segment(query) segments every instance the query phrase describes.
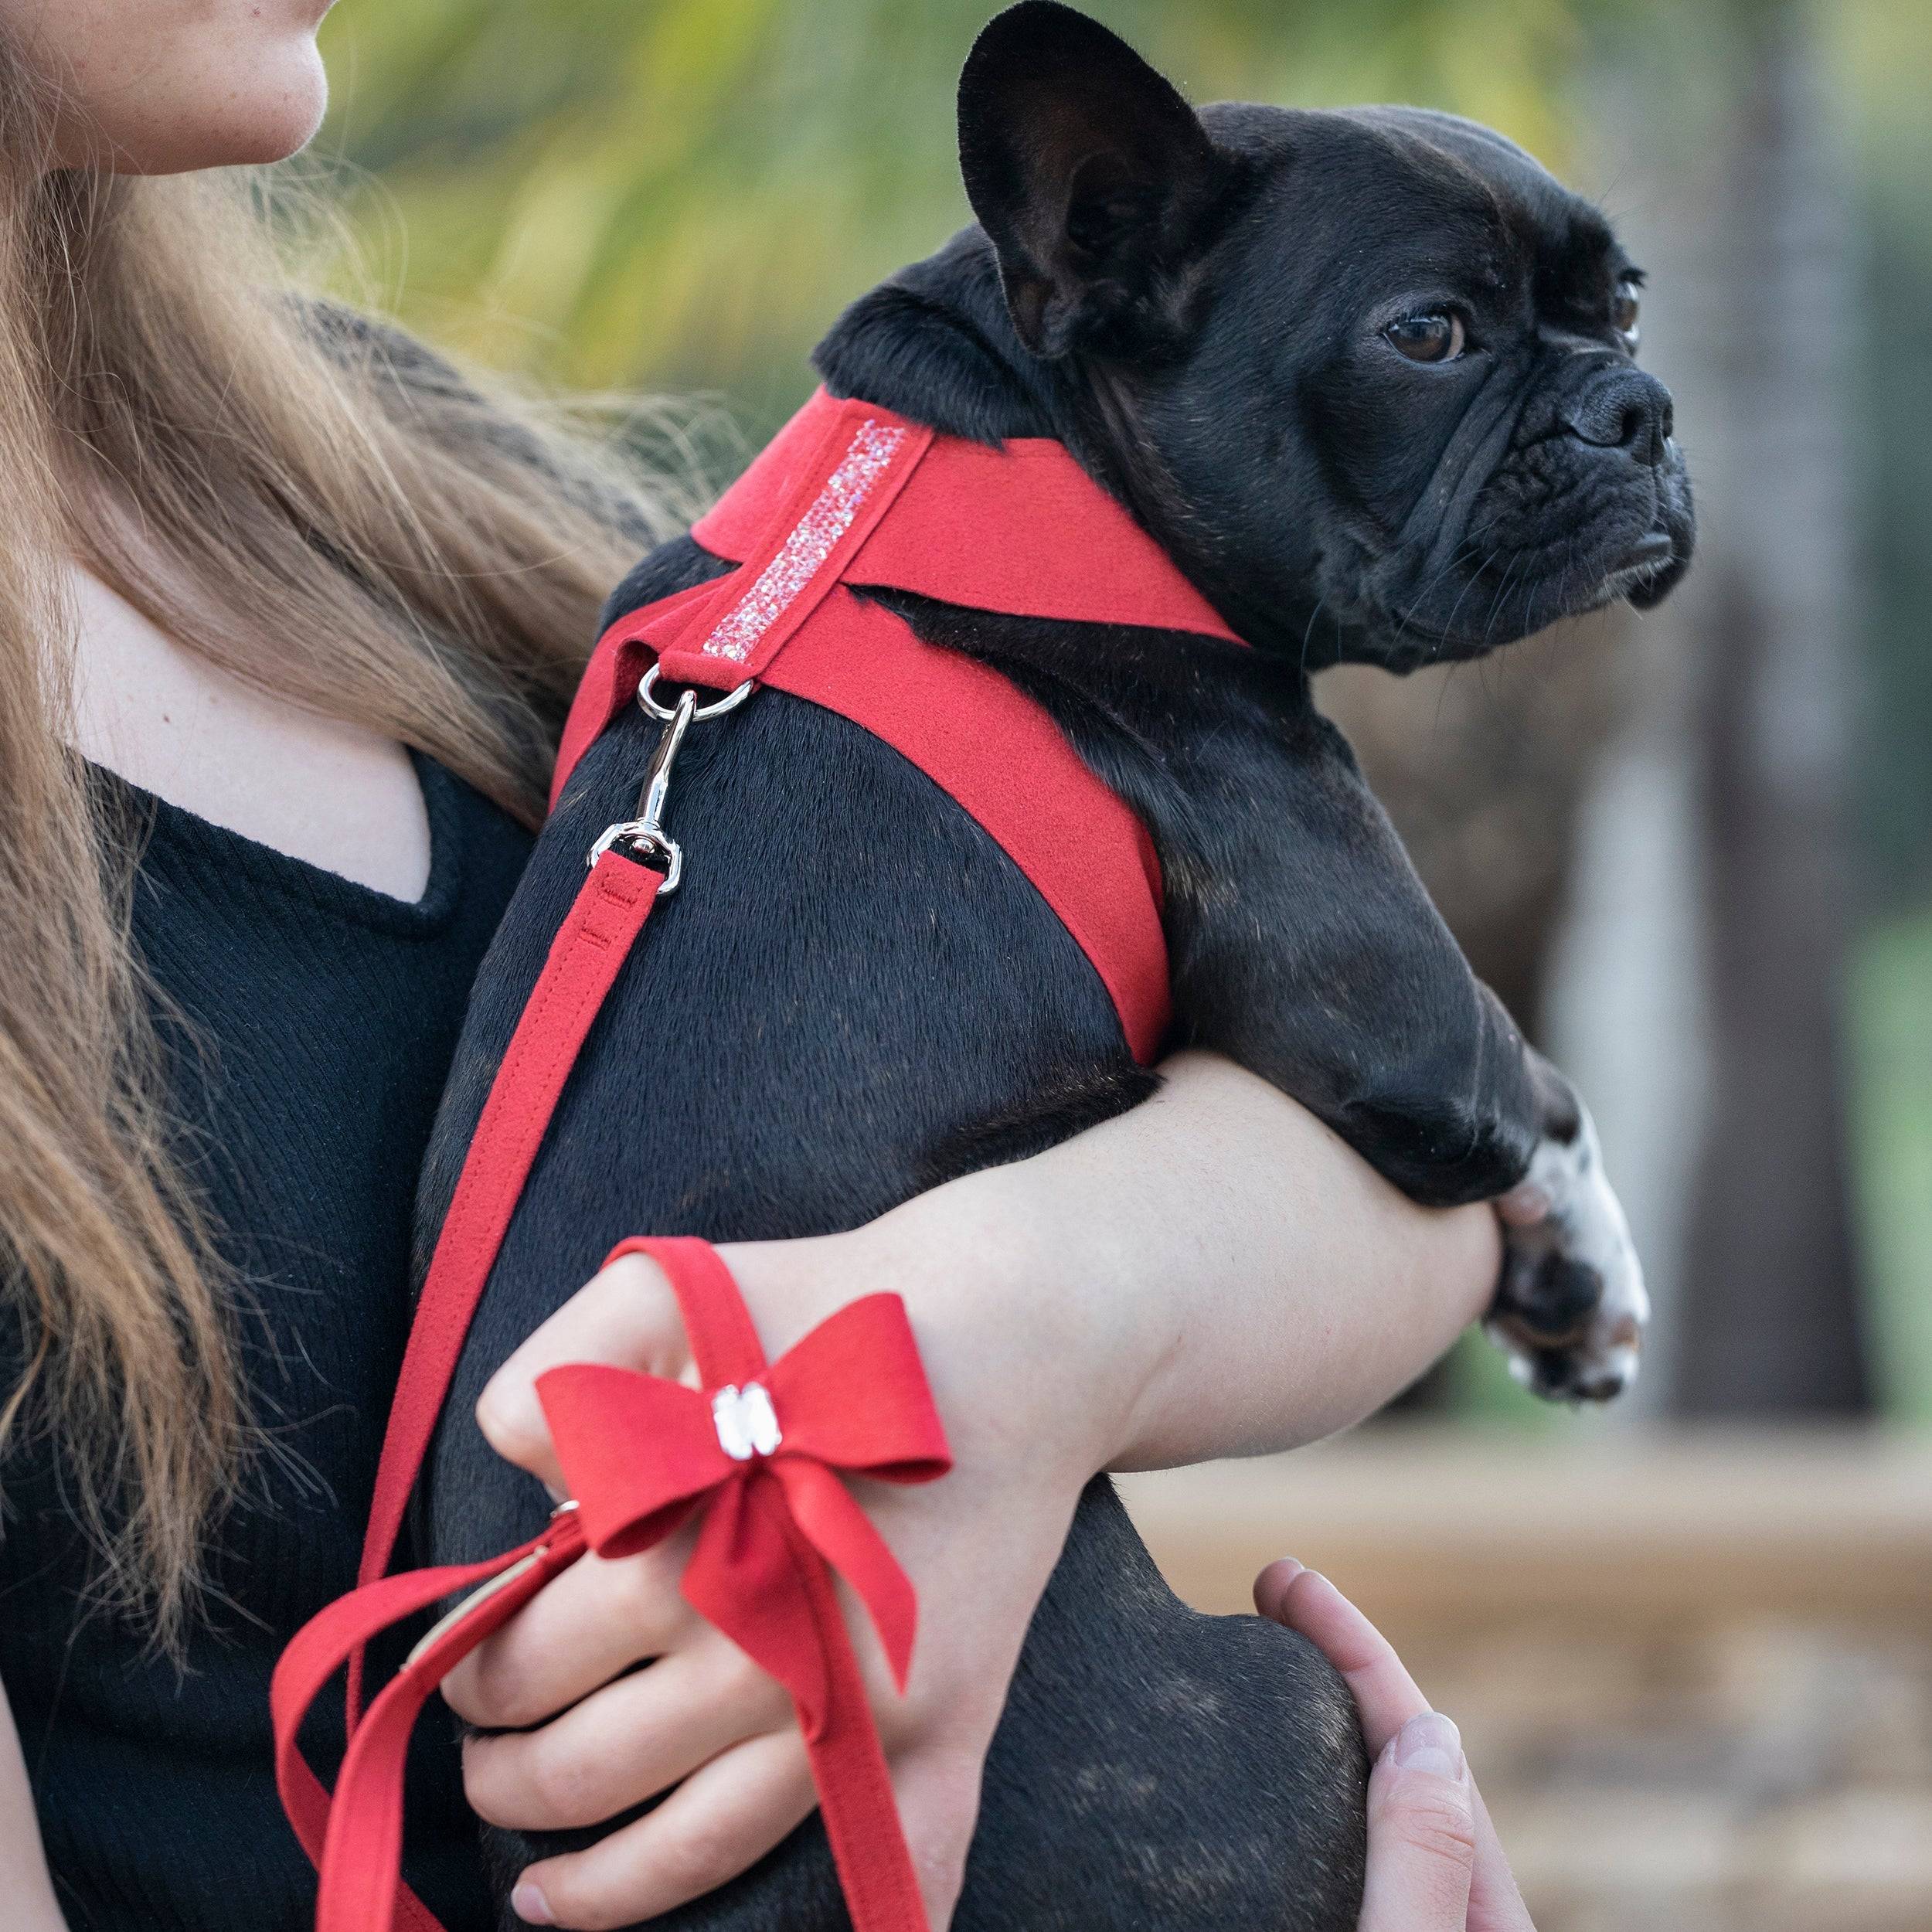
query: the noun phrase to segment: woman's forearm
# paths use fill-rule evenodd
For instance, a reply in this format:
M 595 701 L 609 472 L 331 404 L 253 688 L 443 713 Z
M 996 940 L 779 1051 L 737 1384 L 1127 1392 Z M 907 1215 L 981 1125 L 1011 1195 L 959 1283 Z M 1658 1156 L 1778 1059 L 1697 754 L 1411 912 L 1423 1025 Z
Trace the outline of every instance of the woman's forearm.
M 1145 1105 L 1030 1159 L 968 1177 L 911 1202 L 872 1226 L 872 1236 L 896 1246 L 900 1269 L 934 1285 L 950 1276 L 966 1287 L 992 1271 L 1015 1283 L 1020 1321 L 1038 1321 L 1043 1371 L 1080 1379 L 1081 1403 L 1109 1419 L 1097 1459 L 1114 1468 L 1158 1466 L 1296 1447 L 1361 1420 L 1428 1368 L 1488 1304 L 1500 1260 L 1496 1223 L 1488 1207 L 1427 1211 L 1402 1196 L 1312 1115 L 1259 1079 L 1215 1056 L 1188 1053 L 1168 1063 L 1165 1090 Z
M 1230 1066 L 1189 1056 L 1149 1104 L 1035 1158 L 942 1185 L 859 1229 L 822 1238 L 730 1244 L 720 1250 L 770 1358 L 861 1296 L 900 1295 L 954 1457 L 951 1474 L 932 1485 L 857 1481 L 857 1494 L 919 1600 L 918 1655 L 905 1697 L 883 1694 L 889 1676 L 869 1636 L 899 1806 L 935 1924 L 950 1911 L 972 1832 L 979 1773 L 1026 1632 L 1094 1471 L 1290 1446 L 1334 1430 L 1379 1405 L 1433 1359 L 1484 1303 L 1498 1259 L 1489 1210 L 1430 1216 L 1402 1200 L 1305 1112 Z M 804 1742 L 774 1713 L 773 1682 L 685 1605 L 664 1546 L 572 1567 L 472 1656 L 444 1688 L 458 1713 L 488 1733 L 466 1750 L 466 1785 L 475 1809 L 498 1824 L 549 1830 L 615 1815 L 682 1777 L 677 1795 L 592 1849 L 539 1862 L 522 1881 L 533 1912 L 573 1925 L 651 1918 L 747 1866 L 794 1827 L 811 1798 Z M 548 1368 L 597 1361 L 675 1377 L 693 1370 L 679 1304 L 662 1269 L 635 1253 L 613 1261 L 519 1348 L 483 1393 L 478 1417 L 492 1446 L 563 1494 L 567 1485 L 536 1386 Z

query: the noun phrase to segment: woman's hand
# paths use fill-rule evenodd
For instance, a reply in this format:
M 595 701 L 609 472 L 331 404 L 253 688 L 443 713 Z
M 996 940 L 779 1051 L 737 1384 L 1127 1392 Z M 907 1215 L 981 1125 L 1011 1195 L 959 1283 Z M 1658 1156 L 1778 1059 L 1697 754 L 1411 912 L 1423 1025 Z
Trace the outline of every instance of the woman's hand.
M 694 1530 L 640 1556 L 610 1563 L 587 1555 L 450 1677 L 444 1695 L 465 1719 L 493 1730 L 549 1722 L 468 1743 L 464 1770 L 469 1801 L 486 1820 L 530 1831 L 592 1825 L 678 1784 L 665 1803 L 583 1852 L 542 1862 L 525 1873 L 512 1903 L 526 1920 L 587 1928 L 624 1925 L 666 1910 L 730 1879 L 791 1832 L 816 1804 L 804 1743 L 784 1690 L 684 1603 L 678 1588 Z M 852 1485 L 918 1592 L 920 1626 L 906 1696 L 899 1697 L 866 1620 L 851 1621 L 931 1922 L 944 1926 L 956 1898 L 977 1806 L 980 1771 L 1029 1619 L 1061 1548 L 1080 1488 L 1107 1453 L 1092 1406 L 1065 1400 L 1063 1365 L 1093 1355 L 1052 1330 L 1050 1311 L 982 1305 L 968 1322 L 957 1294 L 923 1293 L 885 1247 L 848 1240 L 724 1250 L 771 1355 L 857 1294 L 889 1287 L 906 1294 L 956 1462 L 944 1484 L 914 1489 L 863 1481 Z M 486 1392 L 478 1415 L 493 1447 L 556 1488 L 561 1481 L 530 1386 L 545 1369 L 565 1362 L 612 1361 L 688 1379 L 690 1362 L 677 1307 L 658 1269 L 631 1255 L 602 1272 L 520 1349 Z
M 1310 1638 L 1345 1677 L 1356 1699 L 1366 1740 L 1375 1760 L 1369 1780 L 1368 1869 L 1359 1932 L 1535 1932 L 1486 1808 L 1473 1783 L 1454 1724 L 1432 1709 L 1387 1641 L 1332 1583 L 1289 1559 L 1264 1569 L 1255 1582 L 1255 1602 L 1262 1613 Z
M 1497 1262 L 1494 1220 L 1485 1209 L 1430 1215 L 1402 1199 L 1310 1116 L 1257 1080 L 1202 1056 L 1172 1063 L 1167 1089 L 1144 1107 L 1036 1158 L 947 1185 L 849 1235 L 723 1250 L 774 1358 L 834 1309 L 877 1290 L 903 1296 L 955 1461 L 944 1481 L 911 1488 L 853 1484 L 919 1594 L 920 1629 L 906 1697 L 893 1694 L 869 1628 L 853 1624 L 932 1923 L 950 1919 L 976 1813 L 981 1769 L 1022 1640 L 1085 1481 L 1097 1471 L 1290 1447 L 1356 1420 L 1420 1373 L 1485 1304 Z M 498 1734 L 466 1747 L 466 1789 L 485 1819 L 530 1830 L 597 1824 L 676 1785 L 662 1805 L 587 1849 L 532 1866 L 514 1897 L 526 1919 L 585 1928 L 621 1925 L 668 1910 L 736 1876 L 808 1815 L 815 1798 L 784 1693 L 683 1604 L 676 1586 L 689 1546 L 682 1538 L 622 1563 L 583 1558 L 450 1677 L 444 1695 L 462 1716 Z M 654 1266 L 633 1256 L 601 1274 L 516 1352 L 485 1392 L 478 1420 L 498 1451 L 555 1486 L 559 1480 L 532 1385 L 546 1367 L 597 1359 L 676 1376 L 689 1367 L 676 1304 Z

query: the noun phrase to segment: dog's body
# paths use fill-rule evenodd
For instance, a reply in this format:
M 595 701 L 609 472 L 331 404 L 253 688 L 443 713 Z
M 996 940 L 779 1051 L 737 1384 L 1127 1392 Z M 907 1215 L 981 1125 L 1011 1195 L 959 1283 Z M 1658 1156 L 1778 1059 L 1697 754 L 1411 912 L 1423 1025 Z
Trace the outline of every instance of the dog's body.
M 1416 1199 L 1448 1204 L 1535 1189 L 1551 1213 L 1512 1236 L 1497 1318 L 1530 1379 L 1550 1393 L 1612 1393 L 1632 1366 L 1643 1291 L 1581 1110 L 1467 969 L 1337 734 L 1312 706 L 1307 665 L 1346 655 L 1408 665 L 1477 650 L 1617 594 L 1661 595 L 1688 556 L 1689 514 L 1662 388 L 1633 369 L 1614 311 L 1631 272 L 1599 217 L 1498 138 L 1435 115 L 1220 108 L 1198 118 L 1112 37 L 1059 7 L 1025 5 L 988 29 L 961 87 L 962 158 L 983 224 L 855 305 L 818 352 L 827 386 L 969 438 L 1054 436 L 1128 505 L 1254 648 L 1176 633 L 1021 620 L 875 592 L 922 637 L 993 665 L 1042 705 L 1151 832 L 1164 875 L 1178 1043 L 1225 1053 L 1303 1101 Z M 548 1499 L 488 1451 L 468 1418 L 487 1376 L 628 1234 L 691 1233 L 730 1240 L 849 1228 L 949 1175 L 1043 1148 L 1152 1090 L 1087 960 L 1010 861 L 951 798 L 857 726 L 772 691 L 682 753 L 675 811 L 696 886 L 657 915 L 593 1033 L 530 1179 L 466 1348 L 427 1488 L 429 1552 L 437 1563 L 480 1559 L 529 1535 Z M 1030 1634 L 992 1756 L 958 1928 L 1074 1932 L 1352 1926 L 1362 1860 L 1360 1739 L 1343 1689 L 1298 1638 L 1253 1620 L 1197 1617 L 1169 1595 L 1104 1481 L 1090 1488 Z M 597 833 L 630 814 L 656 730 L 633 708 L 584 757 L 549 825 L 480 981 L 423 1189 L 424 1230 L 437 1226 L 490 1081 Z M 809 1825 L 738 1882 L 673 1917 L 679 1926 L 810 1932 L 845 1923 L 821 1834 Z M 613 617 L 726 568 L 686 539 L 647 559 L 612 600 Z M 1431 331 L 1470 353 L 1417 358 Z

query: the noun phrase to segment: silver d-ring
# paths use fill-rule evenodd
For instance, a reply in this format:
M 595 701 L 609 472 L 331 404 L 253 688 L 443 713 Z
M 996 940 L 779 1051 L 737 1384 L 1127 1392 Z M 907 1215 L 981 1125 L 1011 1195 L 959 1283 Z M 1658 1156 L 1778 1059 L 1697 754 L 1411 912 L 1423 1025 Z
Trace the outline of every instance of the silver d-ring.
M 665 706 L 652 696 L 653 688 L 659 675 L 660 666 L 655 663 L 646 670 L 638 691 L 638 702 L 645 713 L 659 723 L 670 723 L 676 716 L 675 709 Z M 728 713 L 742 703 L 756 688 L 755 681 L 748 679 L 713 702 L 697 707 L 692 714 L 692 721 L 702 721 Z

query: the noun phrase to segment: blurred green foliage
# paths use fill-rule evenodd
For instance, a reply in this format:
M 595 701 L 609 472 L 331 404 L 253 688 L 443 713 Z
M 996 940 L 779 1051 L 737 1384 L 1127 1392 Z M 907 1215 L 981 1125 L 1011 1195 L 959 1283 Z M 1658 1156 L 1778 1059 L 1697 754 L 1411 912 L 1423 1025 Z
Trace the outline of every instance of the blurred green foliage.
M 1932 6 L 1866 0 L 1843 9 L 1838 21 L 1849 95 L 1859 109 L 1851 127 L 1866 235 L 1866 299 L 1855 353 L 1861 543 L 1866 586 L 1866 739 L 1877 754 L 1861 760 L 1858 776 L 1863 838 L 1873 896 L 1894 906 L 1932 900 L 1932 359 L 1924 349 L 1932 329 L 1932 124 L 1926 112 L 1927 75 L 1932 71 Z
M 809 386 L 806 352 L 845 302 L 900 264 L 927 253 L 968 218 L 956 169 L 952 105 L 957 70 L 990 0 L 855 0 L 839 7 L 794 0 L 417 0 L 385 7 L 346 0 L 325 29 L 336 98 L 320 152 L 340 164 L 350 209 L 384 296 L 426 333 L 492 363 L 579 387 L 697 389 L 729 395 L 752 431 L 772 424 Z M 1238 97 L 1313 104 L 1393 97 L 1430 102 L 1488 121 L 1559 166 L 1567 158 L 1564 92 L 1581 53 L 1583 22 L 1638 12 L 1630 0 L 1091 0 L 1090 10 L 1128 36 L 1197 100 Z
M 1883 1410 L 1894 1419 L 1932 1427 L 1932 914 L 1885 923 L 1869 936 L 1856 961 L 1851 999 L 1854 1062 L 1852 1134 L 1874 1338 L 1872 1357 Z

